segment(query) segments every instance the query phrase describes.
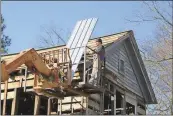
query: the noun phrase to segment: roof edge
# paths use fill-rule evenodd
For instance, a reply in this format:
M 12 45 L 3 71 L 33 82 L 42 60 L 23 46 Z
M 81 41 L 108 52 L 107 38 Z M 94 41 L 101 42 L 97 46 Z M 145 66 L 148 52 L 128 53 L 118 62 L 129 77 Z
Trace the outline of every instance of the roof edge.
M 99 38 L 107 37 L 110 36 L 119 34 L 129 32 L 133 31 L 132 30 L 129 30 L 125 31 L 117 33 L 110 34 L 103 36 L 99 36 L 91 39 L 88 41 L 93 40 Z M 48 49 L 52 49 L 53 48 L 65 46 L 65 44 L 61 45 L 49 47 L 41 48 L 36 49 L 36 51 L 39 51 Z M 15 53 L 1 55 L 1 57 L 6 56 L 15 55 L 19 53 L 19 52 Z
M 132 42 L 134 46 L 134 50 L 136 51 L 136 55 L 137 55 L 139 61 L 138 61 L 142 71 L 142 73 L 145 79 L 147 86 L 149 92 L 151 96 L 151 100 L 153 101 L 152 104 L 157 104 L 157 100 L 153 89 L 151 83 L 151 81 L 150 80 L 147 72 L 143 61 L 141 55 L 139 51 L 139 49 L 136 42 L 133 31 L 131 31 L 130 34 L 131 38 L 130 36 Z M 148 104 L 151 104 L 151 102 L 148 102 Z

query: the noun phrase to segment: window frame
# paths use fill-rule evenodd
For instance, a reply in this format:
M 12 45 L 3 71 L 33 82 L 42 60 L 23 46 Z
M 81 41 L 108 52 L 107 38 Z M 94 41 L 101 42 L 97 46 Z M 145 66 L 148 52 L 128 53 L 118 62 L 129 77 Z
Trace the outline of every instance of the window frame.
M 123 75 L 125 74 L 125 63 L 123 59 L 119 59 L 119 68 L 118 66 L 119 70 L 119 73 Z

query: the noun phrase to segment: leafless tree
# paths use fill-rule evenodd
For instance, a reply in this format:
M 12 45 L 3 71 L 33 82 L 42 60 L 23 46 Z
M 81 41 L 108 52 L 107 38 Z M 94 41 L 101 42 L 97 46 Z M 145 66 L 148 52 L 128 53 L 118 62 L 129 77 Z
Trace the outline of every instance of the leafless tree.
M 42 48 L 48 47 L 52 47 L 61 45 L 65 45 L 67 40 L 68 40 L 68 37 L 70 33 L 67 31 L 60 28 L 58 28 L 54 25 L 55 26 L 50 25 L 48 26 L 41 26 L 41 35 L 39 36 L 38 43 L 37 47 Z
M 149 75 L 153 88 L 155 92 L 158 103 L 157 105 L 151 105 L 147 107 L 148 109 L 148 114 L 171 114 L 173 115 L 173 85 L 172 64 L 173 57 L 172 51 L 172 31 L 173 25 L 172 21 L 173 17 L 172 13 L 173 5 L 171 1 L 147 1 L 149 2 L 143 1 L 143 3 L 149 12 L 146 14 L 144 14 L 140 12 L 136 16 L 137 19 L 133 20 L 127 20 L 130 22 L 137 23 L 152 22 L 157 24 L 157 26 L 154 34 L 155 36 L 154 38 L 146 39 L 145 40 L 140 42 L 140 51 L 142 51 L 143 55 L 143 59 Z M 172 112 L 171 110 L 172 107 Z

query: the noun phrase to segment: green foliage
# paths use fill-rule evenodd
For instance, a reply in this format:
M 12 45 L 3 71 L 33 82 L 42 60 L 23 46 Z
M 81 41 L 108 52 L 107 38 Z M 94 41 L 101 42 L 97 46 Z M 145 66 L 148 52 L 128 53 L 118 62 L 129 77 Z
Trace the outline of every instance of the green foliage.
M 7 47 L 11 45 L 11 38 L 8 38 L 10 37 L 4 34 L 4 29 L 5 31 L 6 25 L 4 23 L 4 19 L 1 13 L 1 47 L 0 52 L 4 51 L 2 52 L 8 52 L 8 51 Z

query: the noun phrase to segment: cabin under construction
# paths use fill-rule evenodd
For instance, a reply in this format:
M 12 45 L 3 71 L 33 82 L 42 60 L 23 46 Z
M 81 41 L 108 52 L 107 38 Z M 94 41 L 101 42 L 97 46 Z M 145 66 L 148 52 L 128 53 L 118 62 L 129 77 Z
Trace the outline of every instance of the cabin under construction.
M 49 83 L 40 81 L 39 80 L 36 75 L 31 72 L 25 65 L 22 65 L 10 74 L 10 78 L 6 81 L 1 83 L 1 115 L 68 115 L 111 115 L 128 115 L 132 114 L 141 115 L 146 115 L 146 105 L 151 104 L 156 104 L 157 101 L 148 76 L 144 65 L 132 30 L 123 32 L 91 39 L 89 40 L 75 72 L 74 76 L 70 80 L 70 87 L 54 87 L 54 89 L 44 89 L 40 92 L 38 88 L 49 88 Z M 101 38 L 104 46 L 106 55 L 105 62 L 100 71 L 101 74 L 98 87 L 88 83 L 90 76 L 92 68 L 92 63 L 93 59 L 92 54 L 88 54 L 96 48 L 94 41 L 99 38 Z M 47 58 L 44 62 L 48 64 L 52 63 L 58 63 L 63 71 L 64 72 L 68 72 L 69 68 L 69 62 L 68 53 L 65 45 L 48 48 L 36 50 L 37 53 L 41 56 Z M 14 54 L 10 54 L 2 56 L 0 60 L 7 62 L 16 57 L 18 53 Z M 51 59 L 56 57 L 57 59 L 56 61 Z

